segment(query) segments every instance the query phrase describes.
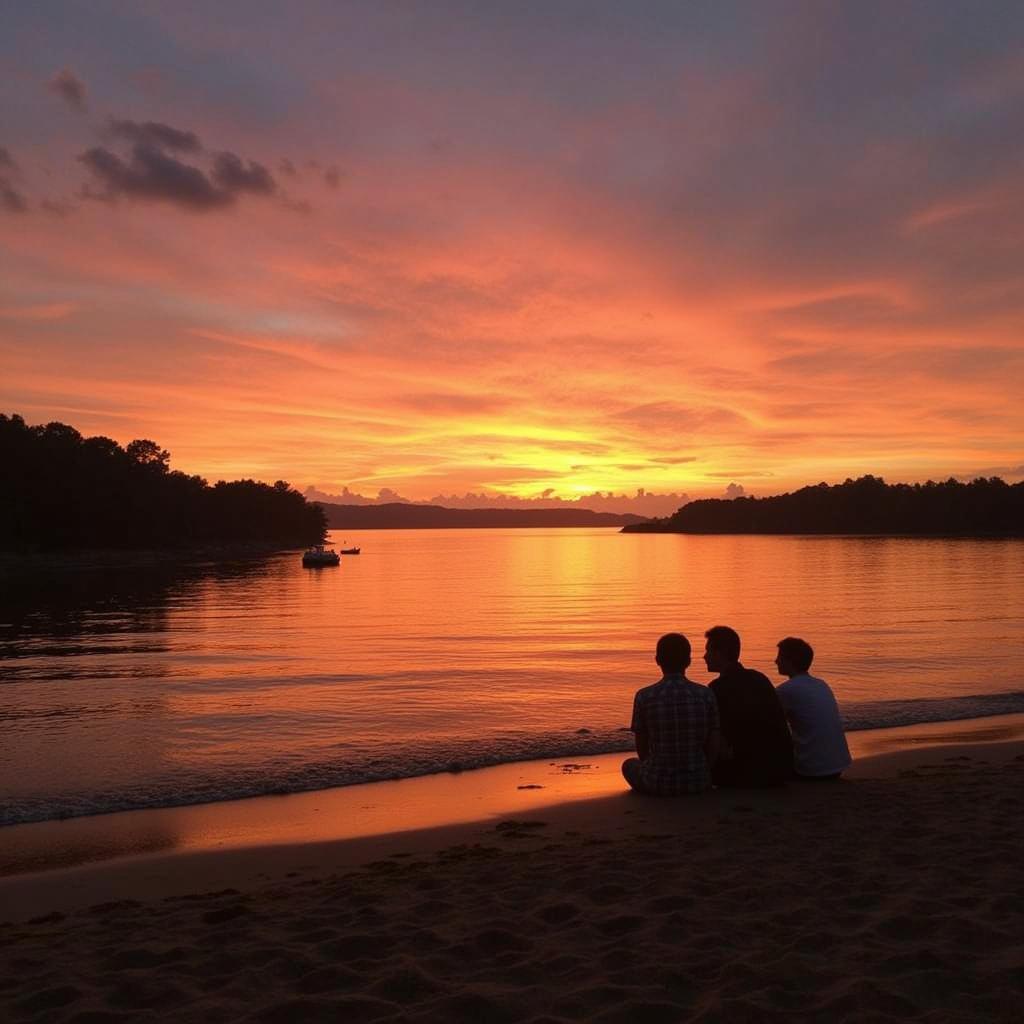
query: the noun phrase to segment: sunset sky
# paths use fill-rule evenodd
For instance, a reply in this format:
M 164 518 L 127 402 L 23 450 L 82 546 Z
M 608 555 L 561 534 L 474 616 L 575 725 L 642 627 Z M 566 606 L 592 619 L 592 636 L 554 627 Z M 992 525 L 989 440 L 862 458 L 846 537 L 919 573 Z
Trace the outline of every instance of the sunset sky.
M 172 452 L 172 466 L 213 479 L 244 476 L 375 496 L 382 487 L 414 499 L 475 493 L 572 498 L 594 491 L 721 495 L 732 482 L 757 495 L 872 472 L 892 481 L 997 473 L 1016 481 L 1024 468 L 1024 4 L 986 2 L 461 2 L 53 2 L 5 3 L 0 45 L 0 411 L 118 439 L 152 438 Z

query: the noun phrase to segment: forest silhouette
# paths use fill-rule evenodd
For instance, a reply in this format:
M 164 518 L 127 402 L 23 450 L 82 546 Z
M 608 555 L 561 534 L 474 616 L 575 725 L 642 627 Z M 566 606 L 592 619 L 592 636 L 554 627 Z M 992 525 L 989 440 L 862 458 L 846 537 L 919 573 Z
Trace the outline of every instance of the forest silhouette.
M 826 534 L 1024 536 L 1024 483 L 1009 484 L 997 477 L 976 479 L 967 483 L 951 479 L 941 482 L 887 484 L 880 478 L 868 475 L 836 485 L 822 483 L 777 496 L 698 500 L 685 505 L 670 517 L 624 527 L 623 532 Z
M 21 416 L 0 414 L 0 549 L 22 551 L 98 548 L 154 549 L 222 545 L 286 547 L 322 542 L 326 532 L 325 514 L 282 480 L 270 485 L 246 479 L 209 485 L 205 479 L 169 469 L 169 453 L 151 440 L 135 440 L 123 447 L 106 436 L 84 437 L 72 427 L 58 422 L 29 427 Z

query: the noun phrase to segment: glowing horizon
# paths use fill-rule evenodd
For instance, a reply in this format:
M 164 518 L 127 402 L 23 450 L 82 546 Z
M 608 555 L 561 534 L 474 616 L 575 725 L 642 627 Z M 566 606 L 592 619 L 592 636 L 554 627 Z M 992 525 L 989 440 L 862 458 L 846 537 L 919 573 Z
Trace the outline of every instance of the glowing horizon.
M 213 479 L 247 477 L 372 495 L 383 488 L 417 500 L 465 493 L 569 498 L 595 492 L 715 495 L 733 483 L 759 495 L 870 472 L 895 482 L 979 475 L 1023 476 L 1024 293 L 1019 285 L 1024 104 L 1024 12 L 1009 3 L 982 21 L 960 6 L 939 4 L 892 20 L 868 8 L 834 10 L 796 3 L 640 7 L 567 1 L 546 6 L 302 4 L 285 13 L 225 4 L 214 12 L 120 3 L 92 12 L 73 4 L 13 9 L 0 51 L 15 98 L 0 141 L 0 411 L 127 441 L 145 436 L 171 451 L 173 467 Z

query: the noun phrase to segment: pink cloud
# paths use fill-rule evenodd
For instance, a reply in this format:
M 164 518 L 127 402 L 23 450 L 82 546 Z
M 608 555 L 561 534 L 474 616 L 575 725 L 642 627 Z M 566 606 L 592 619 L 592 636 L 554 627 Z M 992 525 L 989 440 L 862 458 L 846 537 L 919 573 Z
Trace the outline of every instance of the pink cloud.
M 587 37 L 534 35 L 524 13 L 509 14 L 530 44 L 529 74 L 473 25 L 446 26 L 424 13 L 421 29 L 441 50 L 409 44 L 386 12 L 353 16 L 343 42 L 377 40 L 375 61 L 354 45 L 346 61 L 318 54 L 316 27 L 342 16 L 327 6 L 294 15 L 296 48 L 267 61 L 275 20 L 265 12 L 229 29 L 195 12 L 156 11 L 165 44 L 205 73 L 185 78 L 173 65 L 149 69 L 143 96 L 96 95 L 103 77 L 88 70 L 90 106 L 115 120 L 69 119 L 55 103 L 53 134 L 24 132 L 9 140 L 25 172 L 17 191 L 29 198 L 0 269 L 0 342 L 7 400 L 16 409 L 86 409 L 84 430 L 158 438 L 181 467 L 204 473 L 337 481 L 429 499 L 441 493 L 528 500 L 551 485 L 563 501 L 581 494 L 720 494 L 723 480 L 758 491 L 870 471 L 910 479 L 972 465 L 1020 464 L 1019 327 L 1024 306 L 1016 259 L 1024 234 L 1023 149 L 1013 128 L 1019 69 L 1008 57 L 936 69 L 911 48 L 894 64 L 870 47 L 872 25 L 801 7 L 760 25 L 755 47 L 743 26 L 707 39 L 666 62 L 635 33 L 615 45 L 635 48 L 645 61 L 601 61 L 600 24 Z M 44 216 L 33 203 L 66 199 L 92 174 L 74 156 L 99 149 L 116 157 L 96 183 L 133 202 L 85 203 L 62 219 Z M 185 216 L 167 182 L 191 166 L 193 194 L 274 200 L 212 203 L 211 216 Z M 135 161 L 137 145 L 153 147 L 179 167 Z M 906 89 L 906 115 L 882 101 L 894 83 Z M 849 58 L 853 48 L 869 66 L 862 76 Z

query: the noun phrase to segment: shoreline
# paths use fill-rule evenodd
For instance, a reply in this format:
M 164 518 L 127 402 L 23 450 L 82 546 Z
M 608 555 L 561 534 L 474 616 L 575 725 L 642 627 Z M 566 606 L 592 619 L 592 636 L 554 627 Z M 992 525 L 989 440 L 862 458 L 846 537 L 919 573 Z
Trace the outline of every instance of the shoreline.
M 304 544 L 241 542 L 243 543 L 192 545 L 156 548 L 86 548 L 27 551 L 0 551 L 0 571 L 44 570 L 70 572 L 101 569 L 135 569 L 176 567 L 185 568 L 217 561 L 255 560 L 304 549 Z
M 174 863 L 234 857 L 250 863 L 295 859 L 302 850 L 349 847 L 351 852 L 382 849 L 405 835 L 461 835 L 502 819 L 552 813 L 587 816 L 585 804 L 628 796 L 619 771 L 623 752 L 581 758 L 515 762 L 485 768 L 275 796 L 183 806 L 137 810 L 7 826 L 0 829 L 0 905 L 24 882 L 30 890 L 92 893 L 92 880 L 114 892 L 119 886 L 112 880 L 126 870 L 150 877 L 175 873 Z M 843 778 L 871 778 L 886 773 L 887 758 L 916 759 L 944 749 L 1024 746 L 1024 713 L 847 733 L 855 763 Z M 711 799 L 758 796 L 750 791 L 715 791 Z M 23 896 L 17 902 L 26 906 L 36 899 Z
M 459 802 L 451 811 L 476 820 L 440 825 L 435 806 L 418 807 L 430 826 L 380 817 L 376 832 L 357 837 L 171 851 L 0 879 L 5 956 L 0 958 L 0 1007 L 6 1019 L 68 1024 L 89 1020 L 253 1021 L 486 1021 L 504 1024 L 766 1021 L 1015 1022 L 1024 1017 L 1024 740 L 1002 722 L 945 732 L 884 738 L 834 785 L 794 784 L 777 790 L 717 790 L 694 798 L 658 799 L 606 788 L 608 772 L 568 772 L 564 781 L 577 795 L 542 805 L 548 790 L 514 790 L 533 805 L 492 817 L 462 805 L 468 776 L 432 778 L 430 784 Z
M 258 800 L 308 796 L 335 791 L 436 777 L 445 778 L 535 763 L 542 764 L 558 761 L 583 761 L 628 756 L 634 751 L 631 739 L 600 742 L 592 746 L 568 743 L 560 750 L 554 737 L 549 742 L 510 760 L 496 760 L 484 757 L 477 763 L 461 758 L 447 765 L 443 760 L 431 767 L 423 766 L 413 774 L 381 774 L 376 777 L 323 781 L 312 786 L 292 788 L 282 785 L 268 786 L 260 791 L 237 792 L 223 791 L 215 795 L 195 794 L 191 797 L 159 796 L 148 802 L 131 803 L 84 811 L 64 810 L 58 804 L 49 817 L 31 817 L 12 820 L 13 814 L 0 815 L 0 836 L 6 835 L 9 829 L 137 813 L 184 811 L 189 808 L 239 804 Z M 981 727 L 973 724 L 991 719 L 993 723 L 1012 723 L 1018 716 L 1024 722 L 1023 692 L 1012 691 L 1007 693 L 930 700 L 925 698 L 889 702 L 897 708 L 884 717 L 892 719 L 891 725 L 847 725 L 846 734 L 854 749 L 865 751 L 878 745 L 872 737 L 898 737 L 894 749 L 914 740 L 902 738 L 908 729 L 926 735 L 937 730 L 943 733 L 963 723 L 965 728 L 973 731 Z M 906 705 L 918 703 L 941 704 L 950 716 L 920 720 L 900 710 Z M 971 702 L 974 706 L 960 713 L 955 705 Z M 7 873 L 0 854 L 0 877 Z M 1010 703 L 1010 707 L 991 707 L 995 704 Z M 626 729 L 616 729 L 615 733 L 627 733 Z
M 891 531 L 877 532 L 782 531 L 754 530 L 732 530 L 726 531 L 714 530 L 653 528 L 644 523 L 624 525 L 618 532 L 633 534 L 670 534 L 709 537 L 721 536 L 742 537 L 751 536 L 862 539 L 937 540 L 1024 540 L 1024 532 L 895 532 Z

